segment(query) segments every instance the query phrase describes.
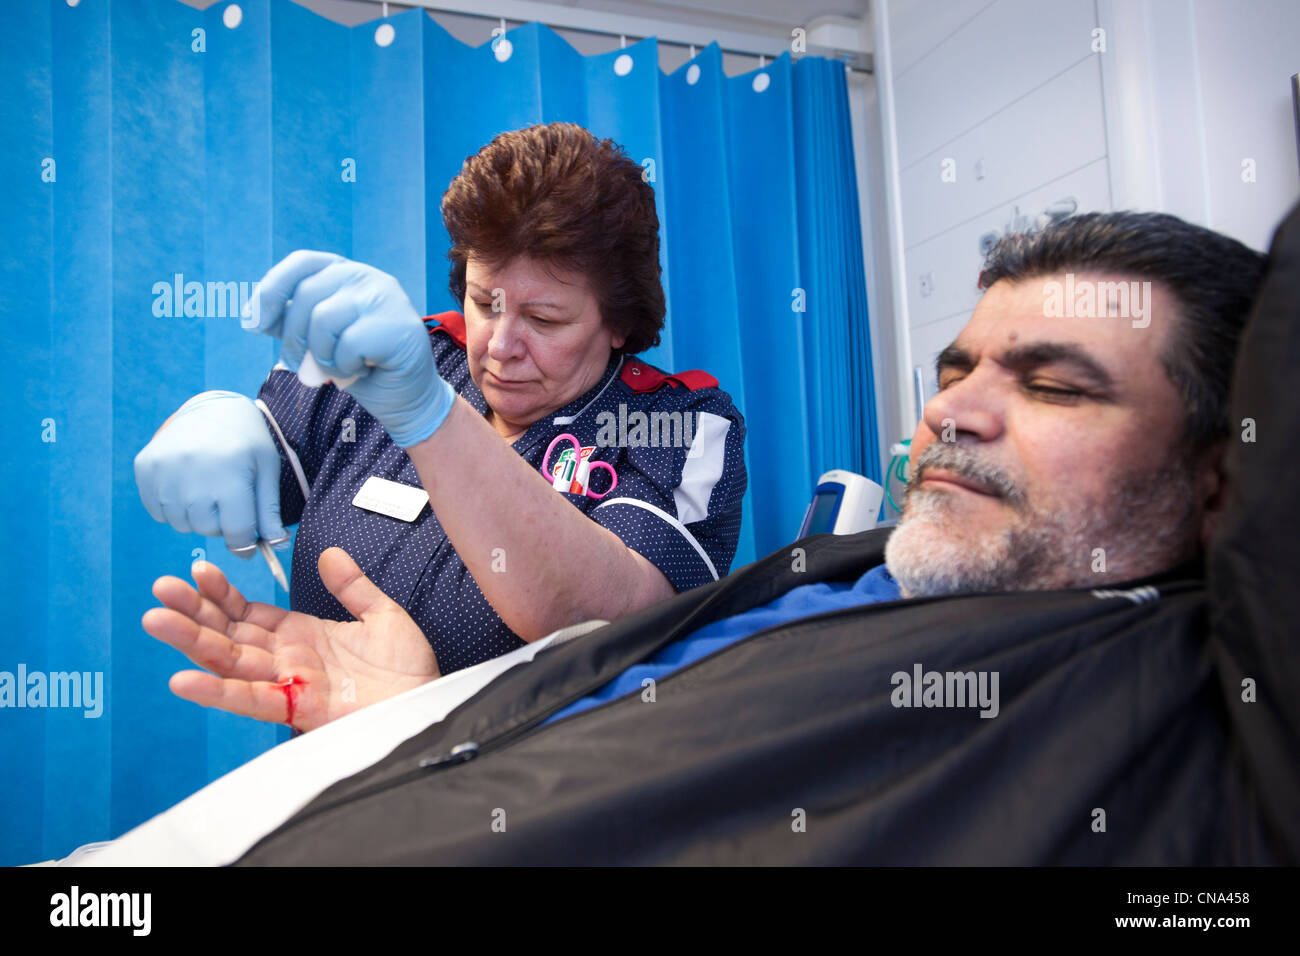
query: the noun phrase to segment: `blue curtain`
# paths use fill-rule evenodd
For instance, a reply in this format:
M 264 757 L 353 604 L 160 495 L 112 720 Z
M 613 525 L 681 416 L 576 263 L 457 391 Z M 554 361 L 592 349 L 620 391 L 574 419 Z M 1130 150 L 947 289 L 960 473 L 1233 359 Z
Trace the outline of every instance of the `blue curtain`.
M 715 44 L 669 76 L 660 72 L 654 38 L 602 55 L 582 57 L 549 28 L 531 23 L 508 32 L 509 45 L 466 46 L 417 9 L 390 18 L 392 43 L 376 43 L 378 21 L 346 29 L 286 0 L 241 0 L 242 21 L 230 28 L 225 2 L 201 12 L 176 3 L 44 0 L 5 5 L 0 17 L 0 182 L 0 294 L 4 301 L 3 344 L 13 374 L 4 459 L 2 606 L 8 611 L 0 673 L 69 672 L 103 676 L 102 714 L 71 706 L 0 708 L 0 864 L 61 856 L 79 844 L 120 834 L 281 740 L 289 731 L 187 704 L 169 694 L 167 678 L 186 662 L 140 628 L 157 575 L 185 575 L 193 558 L 209 553 L 251 599 L 284 602 L 262 566 L 230 559 L 220 541 L 181 536 L 149 519 L 135 491 L 132 459 L 170 412 L 200 389 L 228 388 L 252 395 L 275 360 L 275 342 L 245 333 L 224 299 L 296 247 L 332 250 L 392 272 L 425 314 L 451 309 L 439 199 L 465 159 L 499 132 L 540 122 L 571 121 L 624 145 L 656 186 L 669 317 L 662 344 L 643 358 L 671 371 L 702 367 L 716 376 L 747 418 L 750 485 L 736 567 L 791 541 L 818 474 L 837 466 L 880 480 L 861 238 L 843 65 L 784 55 L 761 70 L 728 79 Z

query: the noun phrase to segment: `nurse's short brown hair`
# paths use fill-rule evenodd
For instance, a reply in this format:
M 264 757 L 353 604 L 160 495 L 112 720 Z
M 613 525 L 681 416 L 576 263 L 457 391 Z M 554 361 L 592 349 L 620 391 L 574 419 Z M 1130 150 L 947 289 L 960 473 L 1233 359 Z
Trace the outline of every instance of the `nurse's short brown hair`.
M 634 355 L 658 344 L 667 307 L 660 279 L 659 229 L 654 190 L 643 176 L 642 167 L 610 139 L 599 140 L 589 131 L 573 123 L 552 123 L 501 133 L 468 159 L 445 193 L 441 204 L 444 224 L 451 240 L 449 290 L 462 309 L 466 294 L 466 263 L 471 256 L 499 269 L 521 254 L 559 270 L 581 273 L 590 284 L 606 326 L 627 339 L 618 352 Z

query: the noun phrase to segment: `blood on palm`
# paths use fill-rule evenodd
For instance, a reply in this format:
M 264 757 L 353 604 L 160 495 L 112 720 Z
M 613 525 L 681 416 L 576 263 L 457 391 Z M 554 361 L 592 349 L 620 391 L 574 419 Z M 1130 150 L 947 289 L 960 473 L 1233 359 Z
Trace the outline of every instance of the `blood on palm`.
M 304 680 L 296 676 L 292 676 L 275 684 L 283 691 L 286 700 L 287 712 L 285 723 L 292 727 L 295 713 L 295 703 L 298 692 L 297 687 L 307 685 Z

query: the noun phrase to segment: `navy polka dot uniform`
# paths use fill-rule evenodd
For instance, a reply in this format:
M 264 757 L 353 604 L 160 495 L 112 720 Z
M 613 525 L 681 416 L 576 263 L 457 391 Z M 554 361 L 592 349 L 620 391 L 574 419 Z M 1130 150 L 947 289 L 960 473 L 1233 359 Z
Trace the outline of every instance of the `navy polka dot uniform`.
M 344 548 L 378 587 L 410 613 L 431 644 L 444 674 L 493 658 L 523 645 L 488 603 L 427 504 L 413 523 L 360 508 L 352 500 L 371 475 L 419 488 L 421 480 L 407 454 L 359 403 L 332 384 L 309 389 L 289 369 L 277 364 L 259 391 L 259 404 L 274 424 L 282 459 L 280 490 L 283 523 L 299 523 L 292 561 L 291 609 L 331 620 L 353 619 L 320 581 L 316 560 L 328 546 Z M 596 386 L 553 414 L 533 423 L 512 447 L 536 469 L 554 437 L 568 432 L 580 442 L 585 456 L 614 466 L 618 486 L 599 500 L 567 490 L 557 492 L 659 568 L 679 593 L 727 574 L 735 553 L 747 480 L 743 456 L 744 420 L 714 378 L 700 371 L 670 375 L 627 356 L 613 356 Z M 440 375 L 483 416 L 489 409 L 471 378 L 465 347 L 464 317 L 458 311 L 426 318 Z M 556 445 L 548 463 L 553 473 L 576 455 L 568 441 Z M 586 486 L 596 495 L 609 490 L 608 471 L 592 468 Z M 508 573 L 509 549 L 504 542 L 475 542 L 503 562 Z M 584 574 L 583 554 L 556 555 L 554 560 Z M 305 500 L 291 460 L 295 455 L 311 493 Z

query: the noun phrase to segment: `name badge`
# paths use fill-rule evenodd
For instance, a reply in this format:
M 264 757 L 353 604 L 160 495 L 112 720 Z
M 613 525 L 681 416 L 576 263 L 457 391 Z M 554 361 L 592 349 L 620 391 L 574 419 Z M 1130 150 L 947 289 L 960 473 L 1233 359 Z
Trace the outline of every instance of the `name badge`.
M 407 485 L 371 475 L 357 493 L 352 502 L 355 506 L 407 522 L 412 522 L 418 517 L 429 500 L 427 492 L 422 488 Z

